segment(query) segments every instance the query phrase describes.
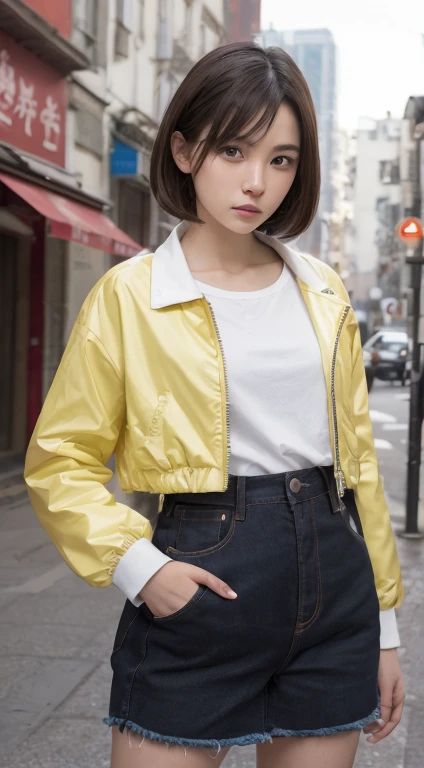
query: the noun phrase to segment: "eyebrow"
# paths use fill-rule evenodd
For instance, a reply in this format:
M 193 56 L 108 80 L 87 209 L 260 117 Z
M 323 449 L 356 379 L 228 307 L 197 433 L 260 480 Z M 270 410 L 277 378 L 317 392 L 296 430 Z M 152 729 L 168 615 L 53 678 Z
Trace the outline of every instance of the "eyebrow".
M 300 153 L 300 149 L 297 145 L 293 144 L 281 144 L 283 145 L 278 145 L 273 148 L 271 152 L 284 151 L 294 151 L 298 153 Z
M 283 144 L 272 147 L 271 153 L 277 152 L 292 151 L 297 152 L 295 153 L 300 154 L 300 148 L 297 144 Z M 247 144 L 252 147 L 257 142 L 251 142 L 241 137 L 239 138 L 235 138 L 234 141 L 236 143 L 242 143 Z

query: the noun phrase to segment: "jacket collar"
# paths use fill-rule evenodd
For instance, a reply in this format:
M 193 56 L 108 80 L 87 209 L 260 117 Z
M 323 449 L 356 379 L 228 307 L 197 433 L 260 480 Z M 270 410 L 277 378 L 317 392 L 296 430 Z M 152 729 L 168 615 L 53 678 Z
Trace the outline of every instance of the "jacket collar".
M 167 239 L 155 252 L 152 259 L 151 286 L 151 309 L 159 309 L 181 303 L 203 298 L 203 294 L 198 287 L 190 271 L 182 249 L 180 241 L 190 224 L 186 221 L 182 221 L 173 230 Z M 275 237 L 268 236 L 258 231 L 254 231 L 254 235 L 274 249 L 295 275 L 298 280 L 304 283 L 314 291 L 321 292 L 327 290 L 327 285 L 314 267 L 298 252 L 283 243 Z

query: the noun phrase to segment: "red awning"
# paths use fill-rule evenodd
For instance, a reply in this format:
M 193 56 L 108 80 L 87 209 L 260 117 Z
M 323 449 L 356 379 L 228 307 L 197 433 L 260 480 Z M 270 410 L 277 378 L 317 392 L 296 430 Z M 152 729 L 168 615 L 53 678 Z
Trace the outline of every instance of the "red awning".
M 134 241 L 114 224 L 109 218 L 100 212 L 84 205 L 25 181 L 20 180 L 6 174 L 0 174 L 0 179 L 3 183 L 42 215 L 49 220 L 49 234 L 55 237 L 76 242 L 123 257 L 130 257 L 140 252 L 143 248 Z

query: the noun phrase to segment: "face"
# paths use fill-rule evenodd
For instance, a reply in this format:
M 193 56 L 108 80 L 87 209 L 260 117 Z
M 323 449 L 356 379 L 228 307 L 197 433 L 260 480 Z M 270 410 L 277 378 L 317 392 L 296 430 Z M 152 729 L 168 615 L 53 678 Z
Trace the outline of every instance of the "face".
M 253 137 L 246 141 L 223 147 L 209 153 L 193 181 L 196 193 L 198 217 L 207 222 L 213 220 L 235 233 L 246 234 L 256 229 L 272 215 L 284 199 L 292 186 L 298 166 L 300 145 L 300 133 L 297 120 L 291 108 L 282 103 L 268 132 L 260 138 Z M 188 147 L 180 134 L 173 134 L 171 145 L 175 161 L 182 172 L 191 173 L 193 161 L 198 145 Z M 249 206 L 255 210 L 248 211 L 242 206 Z M 200 141 L 207 135 L 206 131 L 200 137 Z

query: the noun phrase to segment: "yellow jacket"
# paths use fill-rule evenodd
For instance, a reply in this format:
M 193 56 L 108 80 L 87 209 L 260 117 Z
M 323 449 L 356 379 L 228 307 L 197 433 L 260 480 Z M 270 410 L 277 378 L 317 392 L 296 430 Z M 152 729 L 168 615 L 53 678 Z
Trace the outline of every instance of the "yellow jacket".
M 90 292 L 80 312 L 32 436 L 26 457 L 25 478 L 34 508 L 44 528 L 72 570 L 92 585 L 102 587 L 110 585 L 114 570 L 123 554 L 141 537 L 152 537 L 151 523 L 131 508 L 117 501 L 105 487 L 113 474 L 105 465 L 115 450 L 118 479 L 123 490 L 157 493 L 224 491 L 228 483 L 229 425 L 224 360 L 211 308 L 189 271 L 179 240 L 188 225 L 183 221 L 154 254 L 133 257 L 107 272 Z M 400 605 L 403 593 L 396 547 L 378 470 L 368 409 L 368 397 L 358 325 L 342 281 L 330 267 L 307 255 L 300 254 L 274 238 L 255 232 L 256 236 L 273 247 L 293 271 L 310 314 L 320 346 L 328 396 L 329 427 L 340 497 L 346 487 L 353 488 L 373 569 L 382 611 Z

